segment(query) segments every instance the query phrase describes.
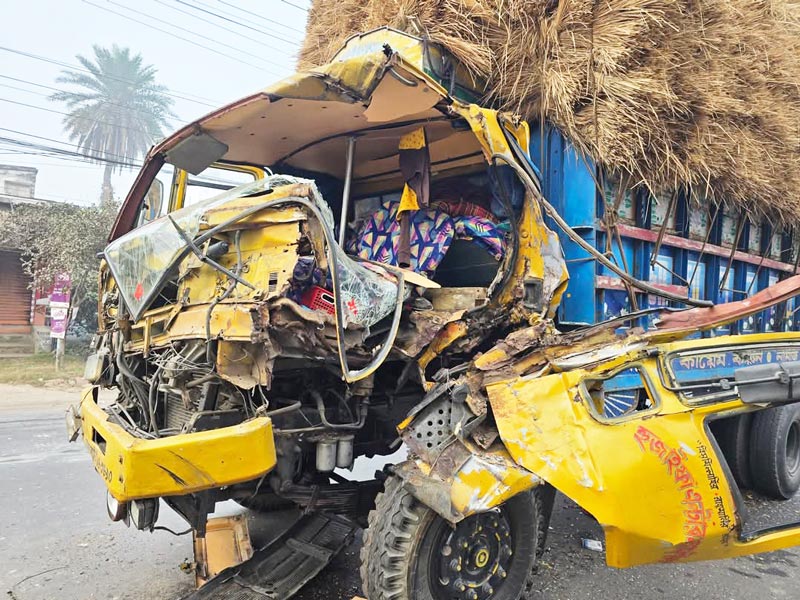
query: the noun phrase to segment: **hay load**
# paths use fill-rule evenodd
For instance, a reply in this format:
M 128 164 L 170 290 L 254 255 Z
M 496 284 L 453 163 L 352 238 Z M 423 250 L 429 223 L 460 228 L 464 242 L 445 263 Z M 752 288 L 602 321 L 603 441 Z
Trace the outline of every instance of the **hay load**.
M 299 58 L 301 69 L 328 62 L 349 35 L 387 25 L 439 42 L 488 83 L 486 101 L 534 120 L 547 120 L 559 128 L 576 147 L 607 168 L 629 175 L 633 185 L 645 185 L 654 189 L 691 185 L 695 198 L 712 198 L 789 223 L 800 223 L 800 3 L 779 0 L 314 0 L 308 19 L 306 39 Z

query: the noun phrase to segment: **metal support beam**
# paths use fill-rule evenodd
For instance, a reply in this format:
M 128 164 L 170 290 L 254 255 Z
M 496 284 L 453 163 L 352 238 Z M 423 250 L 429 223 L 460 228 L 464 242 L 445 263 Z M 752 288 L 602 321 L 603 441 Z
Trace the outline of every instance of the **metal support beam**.
M 344 241 L 346 230 L 347 217 L 349 210 L 350 193 L 356 140 L 356 136 L 350 136 L 348 140 L 346 162 L 346 170 L 343 191 L 341 211 L 338 240 L 340 247 L 344 247 Z

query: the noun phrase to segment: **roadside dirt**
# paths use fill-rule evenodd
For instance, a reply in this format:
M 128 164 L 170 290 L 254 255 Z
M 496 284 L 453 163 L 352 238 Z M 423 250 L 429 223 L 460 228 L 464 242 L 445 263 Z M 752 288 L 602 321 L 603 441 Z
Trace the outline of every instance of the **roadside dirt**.
M 29 385 L 20 385 L 0 384 L 0 411 L 15 411 L 27 409 L 45 410 L 50 408 L 67 407 L 69 404 L 79 402 L 81 388 L 77 386 L 53 387 L 37 387 Z

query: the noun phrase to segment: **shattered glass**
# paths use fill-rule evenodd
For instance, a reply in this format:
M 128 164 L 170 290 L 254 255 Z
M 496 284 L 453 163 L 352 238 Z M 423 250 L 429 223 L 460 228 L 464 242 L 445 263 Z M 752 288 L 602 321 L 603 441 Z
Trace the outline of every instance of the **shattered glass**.
M 339 287 L 342 297 L 342 304 L 345 308 L 343 318 L 343 325 L 355 324 L 368 328 L 393 312 L 396 305 L 398 292 L 396 279 L 380 266 L 355 261 L 348 256 L 343 249 L 333 242 L 332 233 L 328 251 L 335 254 Z M 311 185 L 313 202 L 322 215 L 329 232 L 333 230 L 334 220 L 330 207 L 322 198 L 315 184 L 310 181 L 302 181 Z
M 156 294 L 164 276 L 188 251 L 187 245 L 167 216 L 165 216 L 137 228 L 109 244 L 104 253 L 123 299 L 134 320 L 138 319 Z M 240 197 L 260 193 L 286 182 L 276 182 L 274 177 L 268 177 L 232 189 L 191 206 L 169 213 L 190 239 L 197 236 L 204 213 L 210 209 Z
M 323 200 L 313 181 L 281 175 L 275 175 L 240 186 L 188 207 L 173 212 L 169 215 L 191 240 L 197 237 L 205 212 L 238 198 L 258 194 L 279 186 L 301 183 L 311 187 L 311 201 L 322 217 L 330 244 L 327 252 L 336 254 L 337 273 L 345 311 L 343 317 L 345 326 L 349 323 L 369 327 L 391 313 L 396 305 L 398 291 L 396 279 L 380 267 L 354 262 L 333 240 L 332 232 L 334 221 L 330 208 Z M 134 320 L 138 320 L 151 303 L 167 280 L 166 276 L 190 251 L 185 241 L 168 217 L 162 217 L 132 231 L 109 244 L 105 251 L 105 256 L 124 301 Z
M 345 326 L 352 323 L 365 327 L 369 327 L 393 312 L 396 306 L 398 290 L 396 279 L 380 267 L 366 263 L 359 263 L 349 258 L 338 245 L 331 248 L 336 254 L 338 268 L 337 272 L 342 300 L 342 304 L 345 308 L 343 321 Z

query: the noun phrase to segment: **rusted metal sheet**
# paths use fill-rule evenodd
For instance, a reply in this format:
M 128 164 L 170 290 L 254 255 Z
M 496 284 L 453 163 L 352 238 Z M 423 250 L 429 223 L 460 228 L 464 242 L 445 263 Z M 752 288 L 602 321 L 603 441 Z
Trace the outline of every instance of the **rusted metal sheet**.
M 624 281 L 618 278 L 604 275 L 598 275 L 596 279 L 596 284 L 597 288 L 627 291 L 628 289 Z M 688 286 L 675 285 L 671 284 L 666 284 L 651 282 L 651 285 L 656 288 L 675 295 L 688 295 L 689 291 Z
M 714 328 L 758 312 L 800 294 L 800 275 L 794 275 L 743 300 L 707 307 L 695 308 L 683 311 L 661 314 L 657 322 L 658 332 L 687 332 Z
M 215 517 L 208 520 L 206 527 L 205 536 L 201 537 L 194 531 L 193 540 L 196 586 L 200 587 L 225 569 L 239 564 L 251 558 L 253 554 L 246 512 L 242 509 L 242 513 L 221 517 Z

